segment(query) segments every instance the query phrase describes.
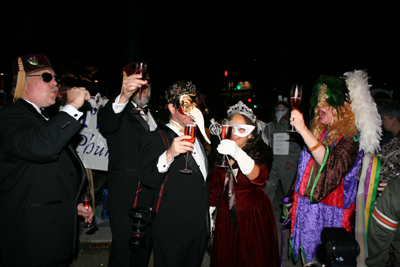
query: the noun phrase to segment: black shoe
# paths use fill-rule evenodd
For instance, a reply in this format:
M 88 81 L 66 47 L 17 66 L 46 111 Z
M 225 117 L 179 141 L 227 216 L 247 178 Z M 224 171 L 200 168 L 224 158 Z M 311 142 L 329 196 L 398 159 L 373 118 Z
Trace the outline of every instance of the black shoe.
M 99 230 L 100 229 L 96 226 L 94 226 L 94 227 L 90 229 L 90 230 L 86 232 L 86 235 L 92 235 L 98 232 Z

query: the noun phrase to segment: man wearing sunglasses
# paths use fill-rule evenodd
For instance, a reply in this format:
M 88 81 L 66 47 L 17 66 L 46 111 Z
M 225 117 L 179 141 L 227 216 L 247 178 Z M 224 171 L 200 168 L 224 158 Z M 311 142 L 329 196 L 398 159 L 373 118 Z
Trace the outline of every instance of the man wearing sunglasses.
M 70 142 L 71 138 L 82 128 L 78 120 L 82 114 L 78 110 L 90 96 L 86 88 L 73 88 L 68 93 L 66 106 L 51 118 L 47 118 L 42 112 L 44 108 L 54 105 L 58 94 L 57 83 L 54 71 L 46 56 L 42 54 L 34 54 L 20 57 L 13 61 L 14 77 L 17 81 L 14 97 L 14 102 L 8 103 L 0 112 L 0 247 L 0 266 L 68 266 L 72 261 L 77 239 L 77 215 L 83 216 L 86 221 L 91 221 L 93 214 L 91 208 L 86 210 L 81 203 L 78 204 L 80 194 L 86 182 L 86 171 Z
M 108 194 L 106 206 L 110 220 L 110 224 L 112 235 L 112 244 L 110 252 L 108 266 L 111 267 L 148 266 L 152 249 L 151 226 L 146 227 L 145 235 L 146 241 L 146 247 L 142 247 L 137 250 L 130 249 L 129 242 L 131 237 L 132 221 L 128 213 L 129 209 L 134 205 L 135 193 L 138 187 L 139 179 L 140 159 L 139 154 L 141 143 L 141 138 L 144 133 L 155 130 L 157 126 L 156 118 L 146 106 L 150 99 L 151 89 L 150 80 L 142 80 L 143 76 L 139 74 L 134 74 L 136 62 L 126 65 L 122 70 L 122 87 L 121 94 L 114 99 L 112 99 L 99 111 L 97 120 L 100 131 L 107 140 L 109 151 L 108 178 Z M 151 190 L 142 189 L 138 197 L 138 206 L 152 201 L 153 197 Z M 141 102 L 138 97 L 141 89 Z

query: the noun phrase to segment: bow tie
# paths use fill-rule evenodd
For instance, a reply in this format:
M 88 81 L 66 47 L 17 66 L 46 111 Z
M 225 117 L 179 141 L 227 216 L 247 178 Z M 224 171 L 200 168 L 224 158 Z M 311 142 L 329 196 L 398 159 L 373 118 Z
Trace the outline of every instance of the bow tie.
M 146 106 L 142 108 L 141 108 L 143 112 L 147 115 L 148 113 L 149 108 L 150 107 Z

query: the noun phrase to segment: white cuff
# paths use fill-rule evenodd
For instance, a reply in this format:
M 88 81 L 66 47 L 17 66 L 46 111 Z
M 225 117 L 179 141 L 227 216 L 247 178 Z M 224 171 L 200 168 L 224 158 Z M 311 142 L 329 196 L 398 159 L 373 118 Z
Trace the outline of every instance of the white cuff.
M 75 119 L 78 120 L 79 120 L 79 119 L 83 114 L 83 112 L 78 111 L 76 108 L 71 105 L 66 105 L 61 108 L 62 113 L 63 112 L 65 112 Z
M 113 111 L 117 114 L 123 111 L 124 107 L 125 108 L 129 101 L 128 101 L 125 103 L 118 103 L 121 96 L 121 94 L 117 96 L 113 104 L 112 105 Z
M 158 160 L 157 166 L 158 170 L 160 173 L 164 173 L 168 171 L 170 166 L 174 161 L 174 159 L 169 163 L 167 162 L 166 151 L 161 155 L 160 156 Z

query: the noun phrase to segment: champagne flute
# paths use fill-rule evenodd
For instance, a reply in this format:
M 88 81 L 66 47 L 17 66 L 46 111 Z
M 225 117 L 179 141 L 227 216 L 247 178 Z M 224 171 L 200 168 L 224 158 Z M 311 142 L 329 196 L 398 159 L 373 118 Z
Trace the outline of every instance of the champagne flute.
M 147 62 L 142 60 L 136 62 L 136 69 L 134 73 L 135 74 L 141 74 L 142 76 L 141 80 L 147 80 Z M 141 103 L 142 87 L 141 87 L 137 89 L 139 90 L 139 92 L 138 103 L 136 109 L 137 110 L 141 110 Z
M 89 209 L 89 208 L 91 205 L 92 200 L 91 198 L 91 194 L 89 193 L 84 193 L 83 195 L 82 193 L 81 200 L 84 206 L 84 208 Z M 89 223 L 86 223 L 84 226 L 84 228 L 88 228 L 89 229 L 93 228 L 93 224 Z
M 67 93 L 70 89 L 74 88 L 73 87 L 63 84 L 58 84 L 57 87 L 59 88 L 58 92 L 58 96 L 61 97 L 67 97 Z M 90 96 L 91 99 L 95 99 L 94 100 L 97 105 L 100 101 L 102 96 L 101 97 L 101 93 L 98 93 L 94 96 Z
M 222 124 L 221 139 L 222 140 L 226 139 L 230 139 L 232 132 L 232 124 L 230 120 L 226 119 L 224 119 Z M 222 162 L 221 164 L 216 167 L 227 169 L 225 168 L 229 168 L 229 166 L 227 163 L 227 155 L 223 155 Z
M 195 122 L 193 122 L 185 125 L 184 133 L 185 135 L 189 135 L 192 137 L 189 139 L 184 140 L 191 143 L 193 143 L 195 142 L 196 132 L 196 126 Z M 193 173 L 192 172 L 192 170 L 187 169 L 189 152 L 187 152 L 186 156 L 186 160 L 185 169 L 179 171 L 182 173 L 189 174 Z
M 291 88 L 290 99 L 292 109 L 296 109 L 297 110 L 300 104 L 302 96 L 302 85 L 295 83 L 297 84 L 293 84 Z M 296 132 L 294 127 L 293 125 L 291 130 L 287 130 L 290 132 Z

